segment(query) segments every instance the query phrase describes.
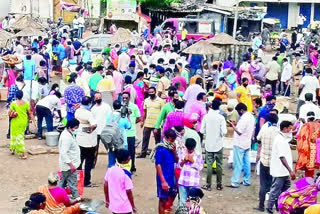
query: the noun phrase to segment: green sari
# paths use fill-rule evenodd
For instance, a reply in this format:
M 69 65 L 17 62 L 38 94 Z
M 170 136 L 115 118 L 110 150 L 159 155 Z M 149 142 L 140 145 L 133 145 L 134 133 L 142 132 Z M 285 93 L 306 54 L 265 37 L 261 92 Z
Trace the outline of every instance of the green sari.
M 10 106 L 10 110 L 16 111 L 18 115 L 16 118 L 12 118 L 11 122 L 11 126 L 10 130 L 11 134 L 10 139 L 10 151 L 14 151 L 18 154 L 24 154 L 25 152 L 25 144 L 24 139 L 25 131 L 27 127 L 28 123 L 28 111 L 30 108 L 29 104 L 30 103 L 26 102 L 22 105 L 18 105 L 16 102 L 12 102 Z

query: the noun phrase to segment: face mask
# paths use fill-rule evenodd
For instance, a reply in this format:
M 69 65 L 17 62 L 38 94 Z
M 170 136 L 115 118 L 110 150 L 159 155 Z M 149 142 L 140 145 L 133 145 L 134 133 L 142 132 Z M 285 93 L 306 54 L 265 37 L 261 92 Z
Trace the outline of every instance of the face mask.
M 78 129 L 77 129 L 73 131 L 72 134 L 74 136 L 76 136 L 78 133 Z
M 247 83 L 243 83 L 243 86 L 246 87 L 249 85 Z
M 92 109 L 91 108 L 91 106 L 89 105 L 82 105 L 83 107 L 84 108 L 88 110 Z
M 98 104 L 101 104 L 102 103 L 102 99 L 98 99 L 94 101 Z
M 149 94 L 149 96 L 152 100 L 153 99 L 157 96 L 154 94 Z
M 275 105 L 276 104 L 271 103 L 267 103 L 266 105 L 268 109 L 273 109 Z
M 59 91 L 59 88 L 56 88 L 55 91 Z

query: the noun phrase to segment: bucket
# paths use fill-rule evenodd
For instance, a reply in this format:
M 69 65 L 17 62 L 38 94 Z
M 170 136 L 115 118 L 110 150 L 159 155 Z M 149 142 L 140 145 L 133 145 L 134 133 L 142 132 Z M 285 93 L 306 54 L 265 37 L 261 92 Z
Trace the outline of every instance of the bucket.
M 60 133 L 58 132 L 47 132 L 46 134 L 45 132 L 46 142 L 47 146 L 53 147 L 58 146 L 59 142 L 59 137 Z

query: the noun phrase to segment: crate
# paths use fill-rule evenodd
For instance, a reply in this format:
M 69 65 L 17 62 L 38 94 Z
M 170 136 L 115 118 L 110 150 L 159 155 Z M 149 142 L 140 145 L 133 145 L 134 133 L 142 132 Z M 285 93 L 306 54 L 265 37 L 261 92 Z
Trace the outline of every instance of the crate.
M 4 88 L 0 88 L 0 101 L 7 101 L 8 95 L 8 87 L 2 87 Z

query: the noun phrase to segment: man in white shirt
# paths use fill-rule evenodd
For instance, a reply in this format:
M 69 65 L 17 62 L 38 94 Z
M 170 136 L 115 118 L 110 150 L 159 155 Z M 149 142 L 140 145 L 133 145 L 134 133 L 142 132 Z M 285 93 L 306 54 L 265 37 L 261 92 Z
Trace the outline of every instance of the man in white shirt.
M 96 138 L 97 140 L 97 134 L 96 130 L 97 126 L 97 123 L 91 111 L 91 98 L 87 96 L 82 99 L 80 108 L 75 111 L 75 117 L 80 123 L 78 132 L 76 136 L 76 139 L 80 148 L 81 154 L 81 163 L 78 169 L 82 171 L 82 165 L 85 160 L 84 177 L 84 187 L 93 187 L 91 180 L 91 171 L 93 167 L 97 143 Z
M 222 176 L 223 154 L 223 136 L 226 135 L 227 131 L 225 118 L 220 114 L 219 108 L 221 104 L 221 99 L 214 99 L 212 102 L 212 109 L 209 109 L 209 112 L 204 117 L 202 121 L 201 126 L 200 132 L 206 136 L 204 140 L 206 153 L 207 173 L 207 184 L 203 188 L 210 191 L 212 182 L 212 165 L 216 160 L 217 190 L 222 190 Z
M 276 95 L 276 91 L 277 83 L 279 76 L 281 68 L 277 61 L 277 56 L 273 57 L 271 62 L 267 65 L 267 72 L 265 76 L 266 78 L 266 84 L 270 84 L 272 87 L 272 94 L 275 95 Z
M 249 156 L 249 152 L 251 147 L 251 140 L 254 132 L 255 126 L 255 120 L 252 114 L 247 111 L 247 107 L 244 103 L 239 103 L 235 108 L 240 116 L 240 119 L 236 125 L 232 122 L 227 122 L 232 126 L 234 130 L 233 149 L 233 174 L 231 179 L 231 183 L 228 187 L 234 188 L 238 188 L 240 185 L 240 177 L 243 171 L 244 174 L 243 183 L 246 187 L 251 185 L 250 179 L 251 173 L 251 168 Z
M 289 97 L 290 95 L 290 86 L 292 78 L 292 65 L 289 63 L 287 58 L 284 58 L 283 61 L 283 70 L 281 74 L 281 80 L 280 78 L 281 84 L 281 90 L 283 95 Z
M 273 181 L 269 196 L 267 212 L 269 213 L 273 213 L 273 205 L 277 204 L 278 198 L 282 192 L 286 191 L 290 186 L 290 176 L 293 181 L 295 178 L 295 174 L 293 171 L 293 162 L 291 150 L 289 143 L 293 137 L 291 132 L 293 124 L 288 121 L 283 121 L 280 125 L 281 132 L 275 137 L 273 144 L 271 156 L 270 167 L 270 173 L 273 177 Z
M 314 112 L 315 114 L 315 120 L 320 119 L 320 108 L 316 105 L 313 102 L 313 95 L 310 93 L 306 93 L 305 96 L 305 104 L 302 105 L 299 112 L 299 119 L 303 119 L 302 120 L 305 124 L 307 121 L 307 113 L 310 112 Z
M 94 168 L 98 157 L 99 143 L 101 138 L 100 136 L 102 131 L 106 124 L 106 116 L 113 112 L 110 106 L 110 105 L 103 102 L 101 93 L 97 92 L 96 94 L 95 92 L 94 99 L 95 104 L 92 108 L 91 111 L 97 123 L 97 129 L 96 127 L 97 137 L 97 145 L 95 155 L 94 166 Z M 108 148 L 105 149 L 108 150 Z
M 301 14 L 298 16 L 297 23 L 298 27 L 298 31 L 301 32 L 302 30 L 302 25 L 303 27 L 305 20 L 306 22 L 306 17 L 303 16 L 303 14 Z
M 130 58 L 128 54 L 127 53 L 127 48 L 122 48 L 121 51 L 122 53 L 119 55 L 118 60 L 118 72 L 119 70 L 122 74 L 125 73 L 128 69 L 128 67 L 130 63 Z
M 79 27 L 78 32 L 78 38 L 81 39 L 82 39 L 84 30 L 85 22 L 83 15 L 80 15 L 78 19 L 77 19 Z
M 305 76 L 301 79 L 299 86 L 299 90 L 301 90 L 297 107 L 297 112 L 299 112 L 300 108 L 305 102 L 305 94 L 308 93 L 312 93 L 313 95 L 313 101 L 316 101 L 316 93 L 317 91 L 320 87 L 318 79 L 314 76 L 312 75 L 313 71 L 311 68 L 307 68 L 305 72 Z
M 80 150 L 75 137 L 75 134 L 79 126 L 79 121 L 74 118 L 68 121 L 66 129 L 61 133 L 59 140 L 59 168 L 61 172 L 61 178 L 59 182 L 60 187 L 64 188 L 68 186 L 71 190 L 72 198 L 80 201 L 80 196 L 77 189 L 77 175 L 76 170 L 81 163 L 80 154 Z
M 42 138 L 42 126 L 43 118 L 45 118 L 46 122 L 47 131 L 52 133 L 53 129 L 53 111 L 55 108 L 58 112 L 60 118 L 60 122 L 62 120 L 61 113 L 61 103 L 60 99 L 62 96 L 60 92 L 56 91 L 54 95 L 50 95 L 45 97 L 38 102 L 36 106 L 36 112 L 38 123 L 38 139 L 41 140 Z
M 261 145 L 260 158 L 260 168 L 259 172 L 260 182 L 259 201 L 259 205 L 258 208 L 254 208 L 254 209 L 259 211 L 264 212 L 265 208 L 264 203 L 265 205 L 265 196 L 268 191 L 269 193 L 272 183 L 272 177 L 270 174 L 270 163 L 272 148 L 275 137 L 279 131 L 278 126 L 277 128 L 278 118 L 277 114 L 269 113 L 267 117 L 267 121 L 262 127 L 259 132 L 257 136 L 257 140 L 261 142 L 260 145 Z

